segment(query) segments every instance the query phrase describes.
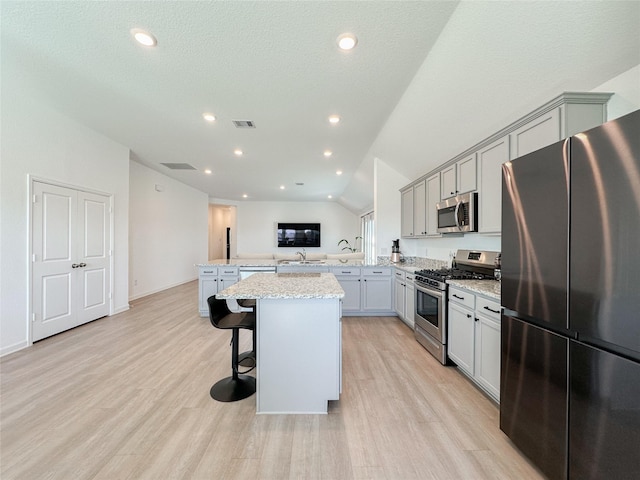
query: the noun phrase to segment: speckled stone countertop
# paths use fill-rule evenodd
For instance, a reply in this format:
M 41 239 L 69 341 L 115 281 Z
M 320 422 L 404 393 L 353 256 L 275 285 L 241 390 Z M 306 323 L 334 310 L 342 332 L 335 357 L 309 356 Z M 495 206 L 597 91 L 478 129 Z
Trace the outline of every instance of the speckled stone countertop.
M 257 273 L 219 292 L 215 297 L 225 299 L 282 299 L 343 298 L 345 293 L 334 275 L 330 273 Z
M 377 264 L 367 264 L 361 260 L 352 260 L 330 259 L 315 261 L 305 264 L 295 263 L 295 260 L 290 263 L 285 263 L 288 261 L 280 261 L 272 259 L 240 259 L 220 260 L 213 260 L 206 263 L 196 264 L 197 267 L 226 266 L 251 267 L 278 266 L 286 266 L 290 265 L 298 267 L 329 266 L 343 266 L 359 267 L 364 266 L 381 266 Z
M 501 284 L 499 281 L 491 280 L 447 280 L 447 283 L 453 286 L 469 290 L 470 291 L 481 294 L 500 302 L 501 296 Z

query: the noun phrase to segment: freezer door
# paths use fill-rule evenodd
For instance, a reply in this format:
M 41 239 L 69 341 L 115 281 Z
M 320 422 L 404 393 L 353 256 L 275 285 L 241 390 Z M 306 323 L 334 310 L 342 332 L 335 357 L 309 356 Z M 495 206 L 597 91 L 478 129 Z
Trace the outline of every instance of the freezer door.
M 571 138 L 571 199 L 570 328 L 578 332 L 578 339 L 640 360 L 640 111 L 631 114 Z
M 500 396 L 500 427 L 521 451 L 551 479 L 566 479 L 567 465 L 567 379 L 568 339 L 503 314 L 501 331 L 502 342 Z
M 565 150 L 568 145 L 566 140 L 549 146 L 504 164 L 502 182 L 502 305 L 506 308 L 517 312 L 522 317 L 537 320 L 546 328 L 565 333 L 567 326 L 568 212 L 568 162 Z
M 570 346 L 570 421 L 569 478 L 577 480 L 594 479 L 640 479 L 640 364 L 604 351 L 571 341 Z

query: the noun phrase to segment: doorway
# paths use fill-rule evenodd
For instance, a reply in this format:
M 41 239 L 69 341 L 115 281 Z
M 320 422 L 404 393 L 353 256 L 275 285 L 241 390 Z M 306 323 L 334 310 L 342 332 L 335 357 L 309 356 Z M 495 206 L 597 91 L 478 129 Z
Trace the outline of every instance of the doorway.
M 31 242 L 32 266 L 31 284 L 32 318 L 31 340 L 36 341 L 110 314 L 111 272 L 111 196 L 33 180 L 32 185 Z
M 226 259 L 235 256 L 236 248 L 237 244 L 235 235 L 236 235 L 235 227 L 236 223 L 236 207 L 231 205 L 209 204 L 209 213 L 208 226 L 209 224 L 208 261 Z

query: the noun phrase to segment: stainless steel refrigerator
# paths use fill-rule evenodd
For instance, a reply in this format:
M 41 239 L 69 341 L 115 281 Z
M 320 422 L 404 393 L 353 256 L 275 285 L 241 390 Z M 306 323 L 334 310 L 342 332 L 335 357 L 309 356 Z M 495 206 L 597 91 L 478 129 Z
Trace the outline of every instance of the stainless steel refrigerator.
M 510 162 L 503 164 L 502 259 L 502 331 L 500 427 L 523 452 L 551 479 L 605 479 L 640 478 L 640 110 Z

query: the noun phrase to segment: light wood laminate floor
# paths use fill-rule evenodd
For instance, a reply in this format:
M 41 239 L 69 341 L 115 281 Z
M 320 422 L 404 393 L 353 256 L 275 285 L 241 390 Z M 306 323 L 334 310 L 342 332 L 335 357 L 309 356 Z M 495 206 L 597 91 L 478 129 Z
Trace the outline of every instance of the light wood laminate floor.
M 236 403 L 219 403 L 208 397 L 211 384 L 230 373 L 230 332 L 215 329 L 197 312 L 197 281 L 134 301 L 130 310 L 52 337 L 1 359 L 0 476 L 3 480 L 70 479 L 388 479 L 537 479 L 542 477 L 515 449 L 498 427 L 498 408 L 452 367 L 443 367 L 415 341 L 411 330 L 395 317 L 346 317 L 343 321 L 343 391 L 340 401 L 331 403 L 328 415 L 255 415 L 255 396 Z M 250 336 L 243 333 L 243 347 L 249 348 Z

